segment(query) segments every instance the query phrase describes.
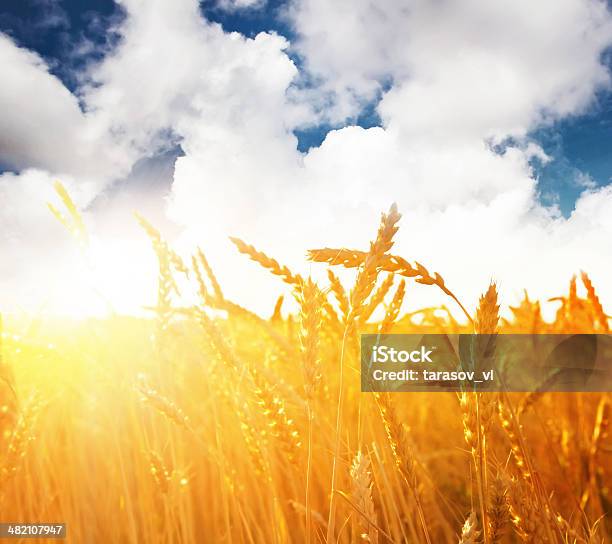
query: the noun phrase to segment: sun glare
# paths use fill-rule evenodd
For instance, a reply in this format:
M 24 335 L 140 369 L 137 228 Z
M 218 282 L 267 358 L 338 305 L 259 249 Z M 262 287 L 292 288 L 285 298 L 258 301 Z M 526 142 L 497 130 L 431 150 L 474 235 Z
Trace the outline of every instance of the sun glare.
M 156 265 L 155 256 L 150 247 L 143 239 L 92 238 L 89 247 L 81 253 L 69 267 L 60 274 L 54 275 L 52 295 L 42 307 L 45 313 L 73 318 L 103 317 L 114 314 L 129 315 L 146 315 L 147 308 L 155 305 L 156 281 Z

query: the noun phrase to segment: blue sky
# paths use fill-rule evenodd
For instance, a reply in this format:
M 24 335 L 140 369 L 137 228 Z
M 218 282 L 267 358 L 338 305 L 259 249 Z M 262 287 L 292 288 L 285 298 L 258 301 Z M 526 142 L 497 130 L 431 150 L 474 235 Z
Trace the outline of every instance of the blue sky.
M 80 71 L 88 63 L 102 59 L 107 52 L 115 47 L 118 37 L 110 31 L 126 16 L 122 9 L 111 0 L 4 0 L 0 13 L 0 30 L 10 36 L 21 46 L 37 52 L 48 62 L 51 71 L 72 91 L 77 90 Z M 589 110 L 579 115 L 573 115 L 533 131 L 530 138 L 539 143 L 552 160 L 545 164 L 535 159 L 532 164 L 537 173 L 542 201 L 548 205 L 557 202 L 566 217 L 572 210 L 576 200 L 584 189 L 584 180 L 591 180 L 594 185 L 601 186 L 610 183 L 612 175 L 612 89 L 599 91 Z M 286 2 L 270 0 L 261 8 L 230 11 L 220 9 L 213 0 L 200 3 L 201 11 L 208 20 L 220 23 L 226 31 L 236 31 L 250 37 L 265 31 L 274 31 L 293 41 L 295 34 L 285 14 Z M 367 128 L 381 124 L 376 110 L 379 97 L 365 104 L 362 111 L 342 123 L 332 124 L 326 122 L 294 131 L 298 139 L 298 149 L 305 152 L 311 147 L 320 145 L 330 129 L 349 124 L 355 124 Z M 300 66 L 300 55 L 290 51 L 291 58 Z M 609 50 L 605 55 L 607 65 L 612 66 L 612 55 Z
M 612 300 L 610 240 L 612 236 L 612 10 L 604 0 L 507 0 L 503 2 L 402 0 L 171 0 L 4 0 L 0 9 L 0 112 L 0 284 L 6 304 L 26 305 L 51 297 L 60 305 L 84 306 L 86 287 L 71 242 L 47 210 L 55 179 L 61 179 L 85 214 L 92 240 L 91 257 L 101 288 L 119 311 L 131 312 L 150 303 L 155 291 L 154 257 L 132 215 L 135 209 L 150 219 L 187 258 L 198 244 L 206 250 L 231 298 L 265 314 L 279 284 L 238 256 L 226 237 L 240 236 L 303 274 L 318 274 L 317 268 L 304 261 L 305 249 L 324 246 L 366 247 L 381 211 L 395 201 L 404 215 L 395 251 L 439 271 L 469 301 L 475 301 L 491 278 L 498 280 L 503 301 L 516 303 L 526 286 L 534 298 L 545 299 L 565 291 L 570 277 L 582 268 L 590 272 L 603 300 Z M 430 290 L 413 289 L 409 303 L 412 309 L 437 303 Z M 44 283 L 36 271 L 46 270 Z

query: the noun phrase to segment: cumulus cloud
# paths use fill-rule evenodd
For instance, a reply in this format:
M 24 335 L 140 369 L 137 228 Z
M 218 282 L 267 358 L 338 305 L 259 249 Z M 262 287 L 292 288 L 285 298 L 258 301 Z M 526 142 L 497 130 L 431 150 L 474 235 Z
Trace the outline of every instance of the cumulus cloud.
M 291 17 L 299 36 L 294 46 L 318 85 L 315 99 L 328 106 L 324 113 L 333 123 L 357 114 L 364 103 L 383 93 L 378 109 L 384 128 L 347 127 L 330 133 L 320 147 L 311 149 L 300 161 L 269 136 L 266 150 L 243 138 L 238 125 L 225 124 L 230 143 L 209 152 L 189 152 L 177 161 L 171 210 L 175 219 L 201 232 L 237 232 L 297 265 L 305 248 L 324 244 L 362 246 L 372 234 L 376 215 L 394 199 L 406 213 L 406 227 L 397 248 L 405 255 L 424 260 L 449 276 L 472 301 L 492 276 L 501 280 L 503 293 L 515 298 L 526 285 L 545 297 L 559 291 L 577 267 L 590 268 L 595 275 L 603 273 L 601 229 L 578 219 L 587 200 L 599 202 L 598 213 L 608 213 L 609 191 L 585 193 L 571 219 L 560 218 L 556 208 L 545 208 L 539 203 L 537 182 L 529 162 L 534 156 L 543 162 L 551 159 L 524 135 L 541 124 L 584 111 L 596 90 L 609 83 L 609 75 L 599 56 L 610 43 L 611 18 L 603 3 L 570 1 L 539 6 L 514 1 L 487 7 L 481 3 L 415 2 L 408 9 L 404 2 L 327 2 L 307 0 L 294 3 Z M 204 121 L 192 132 L 195 139 L 213 139 Z M 219 249 L 228 272 L 238 265 L 226 249 Z M 492 146 L 512 137 L 516 143 L 501 153 Z M 426 303 L 427 294 L 415 293 L 413 302 Z M 312 101 L 312 88 L 305 96 Z
M 304 249 L 325 245 L 367 247 L 380 212 L 396 200 L 405 214 L 396 251 L 440 271 L 466 301 L 474 302 L 492 277 L 500 281 L 505 302 L 514 302 L 526 286 L 538 296 L 557 295 L 579 267 L 587 269 L 601 288 L 603 301 L 612 302 L 612 288 L 605 282 L 612 258 L 603 248 L 612 235 L 612 194 L 609 187 L 597 188 L 588 182 L 569 219 L 542 205 L 531 160 L 552 161 L 527 135 L 538 126 L 585 111 L 597 90 L 609 84 L 609 73 L 601 63 L 602 52 L 611 45 L 612 19 L 604 3 L 592 1 L 533 2 L 435 2 L 295 0 L 287 13 L 297 34 L 293 42 L 270 32 L 249 39 L 203 20 L 196 0 L 165 1 L 121 0 L 127 15 L 118 31 L 120 44 L 87 74 L 92 84 L 81 91 L 86 113 L 66 105 L 75 99 L 68 94 L 60 101 L 76 123 L 85 123 L 74 134 L 88 134 L 87 122 L 122 150 L 128 149 L 131 162 L 169 142 L 179 143 L 184 154 L 176 159 L 168 202 L 168 216 L 183 229 L 176 242 L 184 250 L 199 242 L 207 251 L 229 293 L 259 311 L 266 311 L 280 284 L 235 253 L 225 238 L 230 234 L 241 236 L 303 272 L 316 270 L 303 263 Z M 374 98 L 384 126 L 367 129 L 349 125 L 330 132 L 320 146 L 299 154 L 293 129 L 322 120 L 344 124 Z M 408 298 L 410 306 L 440 302 L 427 287 L 413 288 Z M 18 69 L 47 73 L 30 55 Z M 300 71 L 287 54 L 289 47 L 301 57 Z
M 365 0 L 329 2 L 322 0 L 297 0 L 290 15 L 299 36 L 295 48 L 303 57 L 308 70 L 320 79 L 322 89 L 332 93 L 335 108 L 330 111 L 338 117 L 357 113 L 362 101 L 372 99 L 385 83 L 391 81 L 392 87 L 380 109 L 387 122 L 400 123 L 416 135 L 452 135 L 460 130 L 495 135 L 522 134 L 529 124 L 574 113 L 587 105 L 595 88 L 609 81 L 609 75 L 600 62 L 600 53 L 610 44 L 611 24 L 606 4 L 600 1 L 583 0 L 545 1 L 536 3 L 509 0 L 485 5 L 477 0 L 465 2 L 419 0 L 409 3 L 398 0 Z
M 51 75 L 45 62 L 33 52 L 20 48 L 7 36 L 0 33 L 0 63 L 3 83 L 0 87 L 0 103 L 3 112 L 0 118 L 0 161 L 14 169 L 37 168 L 100 179 L 121 174 L 126 165 L 125 150 L 117 148 L 113 143 L 111 135 L 103 131 L 96 120 L 85 115 L 81 109 L 78 100 L 55 76 Z
M 288 45 L 286 39 L 274 34 L 262 33 L 251 40 L 237 33 L 225 33 L 219 24 L 210 24 L 200 16 L 198 1 L 182 0 L 170 3 L 163 1 L 121 0 L 128 16 L 118 31 L 122 44 L 89 72 L 92 83 L 83 93 L 89 109 L 105 119 L 109 130 L 141 148 L 150 149 L 160 137 L 164 138 L 171 131 L 187 142 L 193 129 L 191 125 L 200 120 L 217 126 L 216 130 L 221 133 L 232 123 L 244 122 L 256 115 L 263 119 L 266 112 L 289 123 L 289 117 L 299 115 L 299 107 L 290 107 L 284 93 L 297 70 L 284 52 Z M 283 135 L 290 134 L 290 127 L 269 127 L 263 122 L 254 129 L 281 131 Z

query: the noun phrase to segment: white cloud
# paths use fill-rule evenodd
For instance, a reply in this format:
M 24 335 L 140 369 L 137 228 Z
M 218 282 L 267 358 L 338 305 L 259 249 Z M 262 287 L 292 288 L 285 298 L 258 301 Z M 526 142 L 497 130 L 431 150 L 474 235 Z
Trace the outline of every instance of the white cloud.
M 576 185 L 583 188 L 588 189 L 595 189 L 598 185 L 596 181 L 588 174 L 580 171 L 578 171 L 575 175 L 573 180 Z
M 440 271 L 469 306 L 492 277 L 500 280 L 505 302 L 514 302 L 525 286 L 541 297 L 559 294 L 572 274 L 582 267 L 591 273 L 605 303 L 612 304 L 612 287 L 605 279 L 612 257 L 604 248 L 612 235 L 612 194 L 609 187 L 598 190 L 588 185 L 568 220 L 538 203 L 538 187 L 528 160 L 550 161 L 543 151 L 523 136 L 540 124 L 584 111 L 598 88 L 610 82 L 599 56 L 612 39 L 611 18 L 603 3 L 572 0 L 560 2 L 451 2 L 349 1 L 299 0 L 289 10 L 300 39 L 294 44 L 319 86 L 304 92 L 294 85 L 302 76 L 287 54 L 288 41 L 268 32 L 249 39 L 201 19 L 197 0 L 122 0 L 128 16 L 120 28 L 121 44 L 88 74 L 95 85 L 82 90 L 87 114 L 82 114 L 73 98 L 31 58 L 18 64 L 20 73 L 47 74 L 48 96 L 62 95 L 60 117 L 73 119 L 74 135 L 87 134 L 90 125 L 122 148 L 131 161 L 155 148 L 171 132 L 185 152 L 176 162 L 168 214 L 185 229 L 177 244 L 186 249 L 199 242 L 206 249 L 231 295 L 260 311 L 268 311 L 280 283 L 237 254 L 225 239 L 229 234 L 241 236 L 303 272 L 311 269 L 303 263 L 304 249 L 325 245 L 366 247 L 376 228 L 379 213 L 395 200 L 405 215 L 396 251 Z M 356 115 L 362 105 L 382 92 L 384 82 L 389 85 L 378 108 L 385 128 L 346 127 L 330 132 L 321 146 L 300 155 L 292 129 L 322 116 L 337 121 Z M 442 301 L 428 287 L 410 289 L 408 302 L 411 307 Z M 490 145 L 512 136 L 518 143 L 499 154 Z M 126 268 L 142 271 L 132 250 L 123 249 Z M 122 205 L 119 224 L 124 226 L 127 205 Z M 63 166 L 49 162 L 44 166 L 54 171 Z M 50 113 L 44 108 L 37 115 L 44 121 Z M 15 119 L 9 129 L 19 134 Z
M 200 17 L 197 0 L 163 1 L 121 0 L 128 18 L 119 30 L 121 45 L 90 72 L 93 84 L 84 93 L 88 108 L 107 121 L 109 130 L 123 135 L 125 139 L 144 149 L 149 149 L 163 130 L 172 130 L 188 142 L 194 121 L 200 120 L 217 125 L 218 133 L 224 133 L 232 123 L 244 123 L 256 113 L 263 120 L 265 112 L 284 120 L 297 113 L 295 108 L 289 108 L 284 92 L 296 72 L 296 68 L 283 51 L 288 45 L 285 39 L 276 35 L 263 33 L 250 40 L 237 33 L 226 34 L 218 24 L 210 24 Z M 271 127 L 264 121 L 252 130 L 280 131 L 285 135 L 290 133 L 289 127 Z
M 233 11 L 248 9 L 259 9 L 265 6 L 268 0 L 218 0 L 217 4 L 221 9 L 232 12 Z
M 0 119 L 0 161 L 16 169 L 35 167 L 58 172 L 69 172 L 75 175 L 99 179 L 122 174 L 126 166 L 125 151 L 116 148 L 109 134 L 102 131 L 96 122 L 81 111 L 76 97 L 69 92 L 57 78 L 49 73 L 48 65 L 37 55 L 17 46 L 6 36 L 0 33 L 0 65 L 2 69 L 2 84 L 0 88 L 0 104 L 2 108 Z
M 375 228 L 377 214 L 395 200 L 407 215 L 398 247 L 405 255 L 425 261 L 445 274 L 464 296 L 473 302 L 492 276 L 501 280 L 504 295 L 512 298 L 527 286 L 539 295 L 550 296 L 565 288 L 565 282 L 581 266 L 601 275 L 610 256 L 601 256 L 601 231 L 573 216 L 568 220 L 560 218 L 556 208 L 546 209 L 538 203 L 537 184 L 528 162 L 533 156 L 544 162 L 551 160 L 534 143 L 524 142 L 499 155 L 486 142 L 521 137 L 541 123 L 578 113 L 588 106 L 595 90 L 608 83 L 609 76 L 599 57 L 610 41 L 611 19 L 603 3 L 566 1 L 561 4 L 495 3 L 416 2 L 408 10 L 402 2 L 329 2 L 306 0 L 294 3 L 293 21 L 301 35 L 297 47 L 311 73 L 320 78 L 319 103 L 334 98 L 326 113 L 333 121 L 358 113 L 361 103 L 373 98 L 387 79 L 393 82 L 378 106 L 386 128 L 363 129 L 350 127 L 331 132 L 319 148 L 313 148 L 299 163 L 284 145 L 288 137 L 270 134 L 264 143 L 242 133 L 239 125 L 226 124 L 221 145 L 194 148 L 177 161 L 172 206 L 173 217 L 195 231 L 194 239 L 206 234 L 227 276 L 241 264 L 213 233 L 235 232 L 299 267 L 304 248 L 323 245 L 365 246 Z M 196 121 L 190 140 L 216 141 L 207 123 Z M 259 305 L 260 290 L 239 286 L 236 293 Z M 611 196 L 604 191 L 588 196 L 601 203 L 597 213 L 606 213 Z M 431 291 L 413 294 L 412 304 L 426 303 Z M 607 289 L 600 275 L 600 289 Z
M 371 99 L 384 81 L 391 80 L 394 85 L 380 107 L 387 123 L 400 124 L 410 135 L 448 137 L 457 133 L 496 134 L 522 134 L 527 126 L 544 119 L 571 114 L 586 106 L 595 88 L 610 79 L 598 56 L 610 42 L 611 23 L 605 2 L 586 0 L 546 0 L 538 3 L 509 0 L 492 4 L 474 0 L 464 2 L 419 0 L 409 3 L 398 0 L 342 0 L 335 2 L 320 0 L 297 0 L 291 13 L 293 22 L 300 36 L 295 48 L 304 56 L 307 68 L 322 80 L 322 89 L 334 92 L 336 108 L 331 112 L 339 116 L 357 113 L 358 99 Z

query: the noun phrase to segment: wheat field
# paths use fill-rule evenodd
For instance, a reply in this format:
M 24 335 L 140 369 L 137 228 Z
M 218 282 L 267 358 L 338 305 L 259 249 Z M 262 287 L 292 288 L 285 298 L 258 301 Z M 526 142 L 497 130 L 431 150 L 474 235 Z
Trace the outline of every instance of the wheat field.
M 66 522 L 69 543 L 253 543 L 318 542 L 507 543 L 515 542 L 596 544 L 611 541 L 612 439 L 609 432 L 611 394 L 561 393 L 499 394 L 414 393 L 410 394 L 361 393 L 359 377 L 359 334 L 363 332 L 439 332 L 524 333 L 609 332 L 609 319 L 587 274 L 570 279 L 568 292 L 547 303 L 559 307 L 554 322 L 543 321 L 540 303 L 527 297 L 502 320 L 495 284 L 484 285 L 480 301 L 462 301 L 459 289 L 418 263 L 392 253 L 401 214 L 392 206 L 364 251 L 331 248 L 310 250 L 307 258 L 328 271 L 325 283 L 301 276 L 242 240 L 233 239 L 236 249 L 275 275 L 295 304 L 270 300 L 270 315 L 261 317 L 225 297 L 222 283 L 200 249 L 190 261 L 177 255 L 153 226 L 138 217 L 159 259 L 159 288 L 150 318 L 120 317 L 74 321 L 31 319 L 27 324 L 4 317 L 0 366 L 0 522 Z M 401 309 L 409 286 L 414 281 L 443 292 L 463 317 L 460 321 L 445 307 L 407 313 Z M 87 245 L 87 230 L 68 194 L 57 185 L 66 212 L 51 209 L 81 244 Z M 180 294 L 185 282 L 198 291 L 199 303 L 185 305 Z M 353 283 L 340 282 L 339 269 L 353 271 Z

